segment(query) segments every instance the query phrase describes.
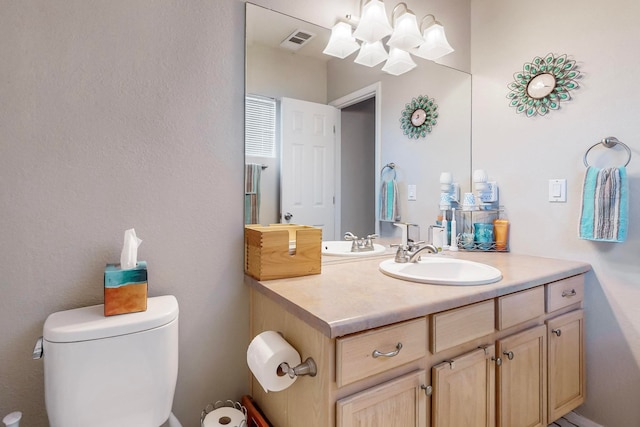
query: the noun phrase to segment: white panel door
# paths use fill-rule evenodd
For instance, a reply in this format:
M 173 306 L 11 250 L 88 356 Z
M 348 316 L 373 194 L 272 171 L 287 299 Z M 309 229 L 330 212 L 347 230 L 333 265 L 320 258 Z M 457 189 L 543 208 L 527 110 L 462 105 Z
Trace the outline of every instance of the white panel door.
M 335 237 L 335 148 L 336 140 L 335 127 L 339 110 L 331 106 L 287 98 L 282 98 L 281 103 L 281 138 L 282 142 L 281 157 L 281 222 L 315 226 L 323 228 L 323 239 L 332 241 Z

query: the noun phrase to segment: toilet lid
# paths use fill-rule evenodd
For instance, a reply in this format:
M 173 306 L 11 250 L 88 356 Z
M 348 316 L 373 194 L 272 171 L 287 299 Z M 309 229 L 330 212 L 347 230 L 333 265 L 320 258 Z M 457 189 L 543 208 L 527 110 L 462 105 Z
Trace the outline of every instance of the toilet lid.
M 85 341 L 112 337 L 145 331 L 166 325 L 178 318 L 179 310 L 176 298 L 171 295 L 148 298 L 146 311 L 106 317 L 104 315 L 104 304 L 57 312 L 49 315 L 44 324 L 43 337 L 46 341 L 60 343 Z

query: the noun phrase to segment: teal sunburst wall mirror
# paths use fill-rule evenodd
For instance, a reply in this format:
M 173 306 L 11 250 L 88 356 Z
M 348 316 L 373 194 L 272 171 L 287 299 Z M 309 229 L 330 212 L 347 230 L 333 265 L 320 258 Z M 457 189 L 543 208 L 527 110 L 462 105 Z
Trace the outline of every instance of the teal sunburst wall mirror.
M 406 104 L 404 110 L 402 110 L 400 119 L 402 132 L 409 137 L 417 139 L 425 136 L 432 131 L 432 127 L 437 124 L 438 111 L 438 107 L 434 100 L 425 95 L 421 95 L 416 98 L 413 98 L 410 103 Z
M 510 106 L 516 108 L 516 113 L 525 113 L 528 118 L 537 115 L 543 116 L 551 110 L 558 110 L 561 101 L 567 101 L 571 99 L 569 91 L 578 87 L 576 80 L 580 74 L 577 70 L 576 61 L 568 59 L 566 54 L 555 56 L 549 52 L 544 58 L 536 57 L 530 62 L 524 63 L 522 71 L 514 73 L 514 81 L 508 84 L 510 91 L 507 96 L 510 101 Z

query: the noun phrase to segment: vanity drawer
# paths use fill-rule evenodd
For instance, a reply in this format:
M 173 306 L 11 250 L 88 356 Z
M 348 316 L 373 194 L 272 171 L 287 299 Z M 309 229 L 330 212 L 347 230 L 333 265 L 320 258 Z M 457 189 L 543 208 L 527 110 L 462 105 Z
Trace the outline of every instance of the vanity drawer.
M 518 292 L 498 298 L 498 306 L 497 327 L 499 331 L 510 327 L 538 317 L 545 314 L 544 286 L 539 286 L 534 288 Z
M 402 365 L 425 356 L 427 348 L 427 322 L 425 317 L 350 336 L 343 337 L 336 340 L 336 384 L 340 387 Z
M 432 315 L 431 323 L 431 349 L 432 353 L 436 353 L 484 336 L 495 332 L 495 304 L 493 299 L 485 301 L 456 309 L 450 310 Z
M 584 276 L 583 274 L 571 277 L 555 282 L 546 285 L 546 311 L 549 313 L 570 305 L 583 301 L 584 297 Z

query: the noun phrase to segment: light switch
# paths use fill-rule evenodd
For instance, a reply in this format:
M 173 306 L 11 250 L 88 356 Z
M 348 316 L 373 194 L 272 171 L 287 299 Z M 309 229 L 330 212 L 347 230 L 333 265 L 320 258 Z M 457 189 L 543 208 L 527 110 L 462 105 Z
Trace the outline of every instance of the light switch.
M 549 179 L 549 202 L 566 202 L 566 192 L 567 188 L 566 183 L 566 179 Z
M 408 185 L 407 188 L 408 200 L 411 201 L 416 201 L 417 199 L 417 190 L 416 185 Z

